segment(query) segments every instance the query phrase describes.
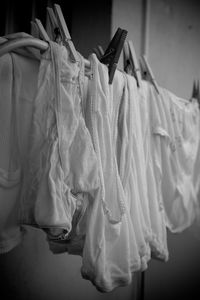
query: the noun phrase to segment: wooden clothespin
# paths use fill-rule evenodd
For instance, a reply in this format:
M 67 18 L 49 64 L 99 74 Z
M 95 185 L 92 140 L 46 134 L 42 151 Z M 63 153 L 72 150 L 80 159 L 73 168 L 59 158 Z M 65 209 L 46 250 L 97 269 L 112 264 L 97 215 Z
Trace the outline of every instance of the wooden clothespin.
M 148 80 L 147 76 L 148 74 L 147 75 L 147 70 L 146 69 L 143 61 L 141 57 L 139 59 L 140 70 L 142 79 L 144 80 Z
M 40 20 L 36 18 L 35 20 L 35 24 L 37 25 L 39 31 L 39 35 L 41 39 L 47 42 L 51 40 L 50 39 L 47 33 Z
M 199 80 L 196 81 L 195 79 L 193 83 L 193 87 L 192 94 L 190 100 L 191 102 L 193 99 L 197 100 L 199 107 L 200 109 L 200 91 Z
M 199 80 L 197 80 L 196 83 L 196 85 L 193 98 L 195 98 L 197 101 L 200 109 L 200 91 Z
M 129 52 L 128 42 L 126 41 L 124 42 L 123 51 L 123 59 L 124 71 L 125 71 L 129 74 L 131 73 L 130 66 L 131 66 Z
M 196 80 L 194 80 L 193 83 L 192 95 L 191 96 L 190 101 L 192 101 L 192 99 L 196 99 L 197 101 L 198 94 L 196 82 Z
M 198 98 L 199 110 L 200 108 L 200 83 L 198 79 Z
M 62 42 L 61 34 L 57 20 L 54 12 L 52 8 L 48 7 L 47 8 L 47 18 L 48 18 L 47 22 L 46 27 L 51 27 L 46 30 L 48 31 L 51 38 L 51 39 L 59 44 L 63 43 Z M 49 21 L 50 24 L 48 24 L 48 19 Z
M 55 13 L 58 24 L 62 38 L 62 41 L 65 46 L 70 49 L 71 58 L 73 62 L 77 62 L 79 60 L 78 55 L 75 48 L 73 43 L 71 39 L 71 37 L 69 31 L 65 22 L 65 20 L 60 7 L 58 4 L 54 4 Z
M 103 57 L 104 53 L 104 51 L 101 45 L 99 45 L 95 48 L 93 48 L 93 54 L 94 52 L 99 60 Z
M 108 46 L 104 54 L 101 58 L 100 61 L 108 66 L 109 76 L 109 84 L 112 84 L 113 79 L 115 71 L 116 70 L 120 55 L 123 48 L 126 37 L 129 31 L 118 28 L 114 36 Z
M 200 83 L 198 79 L 198 96 L 197 96 L 199 104 L 200 104 Z
M 150 81 L 153 85 L 158 94 L 160 93 L 159 88 L 154 76 L 150 66 L 145 55 L 142 56 L 141 65 L 143 69 L 143 74 L 146 70 L 146 77 L 147 75 Z
M 141 87 L 141 75 L 139 66 L 135 50 L 133 44 L 131 40 L 128 41 L 130 55 L 130 59 L 133 66 L 134 75 L 135 75 L 137 81 L 138 87 Z
M 31 21 L 31 35 L 34 37 L 39 39 L 40 37 L 39 29 L 37 25 L 34 21 Z
M 140 70 L 138 62 L 136 55 L 136 53 L 133 44 L 131 40 L 128 40 L 130 41 L 124 43 L 124 68 L 126 72 L 134 76 L 136 79 L 138 87 L 141 87 L 141 77 Z

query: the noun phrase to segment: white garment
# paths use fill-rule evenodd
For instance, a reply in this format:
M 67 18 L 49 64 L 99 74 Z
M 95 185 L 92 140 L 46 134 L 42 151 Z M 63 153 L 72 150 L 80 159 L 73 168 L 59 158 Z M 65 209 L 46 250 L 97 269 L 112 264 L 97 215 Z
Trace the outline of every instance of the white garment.
M 90 194 L 90 201 L 92 201 L 92 193 L 99 187 L 99 181 L 97 159 L 92 143 L 89 132 L 85 125 L 81 110 L 81 95 L 79 79 L 80 67 L 79 63 L 71 63 L 68 52 L 65 46 L 61 47 L 52 41 L 50 47 L 43 55 L 40 66 L 38 78 L 38 89 L 34 104 L 34 111 L 31 130 L 31 136 L 28 159 L 25 172 L 25 178 L 21 198 L 21 204 L 20 211 L 22 224 L 34 226 L 44 229 L 53 241 L 67 238 L 72 229 L 72 219 L 77 209 L 81 215 L 81 206 L 85 211 L 85 195 Z
M 31 58 L 26 56 L 12 53 L 4 55 L 0 59 L 0 141 L 0 253 L 8 252 L 21 242 L 24 232 L 20 225 L 19 216 L 20 192 L 23 180 L 23 172 L 24 166 L 27 156 L 28 142 L 30 134 L 30 127 L 32 116 L 33 102 L 37 88 L 37 78 L 39 65 L 39 61 L 32 56 Z
M 90 131 L 99 162 L 101 175 L 101 189 L 96 192 L 95 199 L 93 205 L 89 207 L 88 216 L 87 231 L 83 253 L 83 262 L 81 270 L 83 277 L 90 280 L 100 291 L 107 292 L 112 290 L 117 287 L 129 284 L 132 279 L 132 272 L 139 270 L 141 267 L 141 260 L 138 251 L 136 240 L 129 213 L 121 180 L 119 175 L 116 154 L 116 143 L 114 126 L 115 122 L 112 114 L 115 110 L 113 101 L 108 83 L 108 71 L 106 66 L 100 63 L 93 53 L 90 58 L 92 69 L 93 77 L 88 83 L 87 108 L 85 112 L 86 124 Z
M 199 129 L 199 109 L 197 103 L 182 99 L 165 89 L 160 89 L 160 96 L 152 89 L 152 111 L 151 115 L 153 123 L 152 132 L 153 130 L 153 137 L 154 161 L 157 172 L 157 183 L 160 187 L 160 204 L 163 208 L 165 213 L 166 225 L 172 232 L 180 232 L 192 225 L 199 210 L 199 206 L 197 198 L 196 188 L 193 181 L 195 163 L 196 163 L 199 145 L 200 134 Z
M 121 160 L 121 167 L 123 167 L 123 175 L 122 179 L 123 185 L 126 195 L 126 199 L 130 213 L 133 228 L 134 228 L 137 243 L 142 265 L 140 266 L 143 270 L 147 268 L 147 263 L 150 259 L 151 253 L 149 244 L 152 238 L 152 234 L 150 224 L 150 219 L 147 194 L 147 187 L 143 148 L 141 120 L 143 121 L 140 115 L 140 102 L 137 85 L 135 79 L 131 76 L 125 74 L 127 83 L 127 89 L 128 99 L 127 104 L 122 98 L 123 104 L 126 108 L 126 115 L 123 117 L 127 125 L 122 127 L 124 129 L 121 135 L 122 144 L 124 144 L 124 139 L 127 139 L 125 151 L 122 152 L 123 156 Z M 121 105 L 120 110 L 120 114 L 124 113 Z
M 153 120 L 151 114 L 157 110 L 156 104 L 153 98 L 155 94 L 154 87 L 146 81 L 141 81 L 142 86 L 140 90 L 139 102 L 141 119 L 142 121 L 142 130 L 143 144 L 145 159 L 145 170 L 147 181 L 147 189 L 149 205 L 149 210 L 151 223 L 152 235 L 152 239 L 150 242 L 151 247 L 152 257 L 166 261 L 168 260 L 169 254 L 167 242 L 167 233 L 163 208 L 159 203 L 160 199 L 160 192 L 158 178 L 154 162 L 158 159 L 153 144 L 152 134 Z

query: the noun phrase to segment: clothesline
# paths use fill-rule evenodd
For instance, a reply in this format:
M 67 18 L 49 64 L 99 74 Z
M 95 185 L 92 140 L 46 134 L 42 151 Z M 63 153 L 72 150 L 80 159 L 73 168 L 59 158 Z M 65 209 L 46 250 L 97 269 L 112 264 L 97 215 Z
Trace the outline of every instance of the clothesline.
M 38 41 L 31 40 L 19 40 L 14 40 L 2 45 L 0 49 L 2 54 L 3 54 L 9 51 L 14 50 L 20 47 L 28 47 L 30 43 L 30 45 L 42 51 L 47 50 L 48 44 L 51 40 L 63 45 L 68 48 L 71 56 L 72 61 L 75 62 L 79 60 L 78 54 L 74 46 L 60 6 L 58 4 L 54 4 L 54 9 L 47 7 L 47 14 L 50 27 L 50 38 L 47 32 L 39 19 L 36 18 L 35 21 L 31 21 L 33 35 L 37 40 Z M 111 85 L 120 55 L 123 48 L 126 37 L 128 32 L 124 29 L 118 28 L 115 34 L 101 58 L 98 59 L 102 62 L 108 66 L 109 82 Z M 90 69 L 90 63 L 88 59 L 83 58 L 86 69 Z M 39 42 L 37 38 L 41 38 L 46 44 Z
M 41 51 L 45 51 L 49 48 L 49 43 L 40 39 L 32 37 L 30 35 L 23 33 L 17 33 L 15 34 L 11 34 L 5 37 L 1 38 L 2 40 L 0 44 L 0 57 L 5 54 L 15 50 L 19 48 L 28 47 L 32 47 Z M 141 77 L 140 73 L 140 69 L 138 64 L 137 59 L 134 48 L 132 42 L 133 41 L 128 41 L 128 43 L 124 43 L 124 60 L 125 68 L 127 68 L 126 64 L 128 63 L 131 67 L 134 72 L 133 73 L 136 78 L 139 87 L 140 85 Z M 152 83 L 155 87 L 156 90 L 159 94 L 159 88 L 152 71 L 150 66 L 145 56 L 141 56 L 141 67 L 149 74 L 149 78 Z M 90 62 L 88 59 L 84 58 L 84 64 L 87 71 L 91 69 Z M 9 38 L 8 40 L 6 39 Z
M 49 45 L 48 43 L 39 39 L 35 38 L 31 38 L 25 37 L 27 38 L 19 38 L 13 39 L 3 43 L 4 44 L 0 44 L 0 57 L 5 54 L 15 50 L 16 49 L 23 47 L 33 47 L 41 51 L 45 51 L 48 49 Z M 84 59 L 85 66 L 88 68 L 90 68 L 90 62 L 86 59 Z

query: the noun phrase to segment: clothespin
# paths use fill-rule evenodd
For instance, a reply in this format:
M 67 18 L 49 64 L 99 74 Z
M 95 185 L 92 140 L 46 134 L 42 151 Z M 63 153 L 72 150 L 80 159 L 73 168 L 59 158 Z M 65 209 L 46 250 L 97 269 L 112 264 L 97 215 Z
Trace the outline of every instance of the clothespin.
M 71 56 L 71 58 L 73 62 L 77 62 L 79 60 L 78 55 L 75 48 L 73 43 L 71 39 L 71 37 L 66 24 L 65 21 L 65 20 L 60 7 L 58 4 L 54 4 L 55 13 L 56 17 L 59 27 L 61 33 L 62 39 L 64 45 L 69 48 Z
M 192 95 L 191 96 L 190 101 L 192 101 L 192 99 L 196 99 L 197 101 L 198 94 L 196 82 L 196 80 L 194 80 L 193 83 Z
M 131 40 L 128 41 L 130 55 L 130 59 L 133 66 L 134 75 L 135 75 L 137 81 L 138 87 L 141 87 L 141 75 L 139 66 L 138 61 L 137 59 L 135 50 L 133 44 Z
M 200 105 L 200 83 L 198 79 L 198 101 Z
M 138 87 L 142 86 L 141 85 L 141 77 L 139 65 L 137 59 L 135 50 L 133 44 L 131 40 L 128 40 L 130 41 L 124 43 L 124 49 L 123 47 L 124 53 L 124 68 L 127 73 L 132 74 L 133 74 L 136 79 Z
M 158 94 L 160 93 L 159 90 L 159 88 L 156 81 L 150 66 L 145 55 L 142 56 L 141 64 L 142 68 L 144 68 L 146 72 L 146 73 L 148 76 L 150 81 L 154 86 Z
M 36 18 L 35 20 L 35 24 L 37 25 L 39 31 L 39 35 L 43 40 L 47 42 L 51 40 L 50 39 L 47 33 L 40 20 Z
M 31 21 L 31 35 L 34 37 L 39 39 L 40 37 L 39 29 L 37 25 L 34 21 Z
M 125 40 L 128 33 L 128 31 L 120 28 L 118 28 L 114 36 L 108 46 L 104 54 L 101 58 L 100 61 L 108 66 L 109 74 L 109 84 L 111 84 L 113 80 L 114 74 L 117 67 L 117 66 L 121 52 L 122 51 Z
M 147 75 L 147 70 L 146 69 L 143 61 L 141 57 L 139 59 L 140 70 L 142 79 L 144 80 L 148 80 L 147 76 L 148 74 Z
M 198 81 L 194 80 L 193 84 L 193 88 L 192 93 L 190 100 L 191 102 L 193 99 L 197 100 L 199 107 L 200 110 L 200 94 L 199 79 Z
M 93 48 L 93 51 L 96 55 L 99 60 L 103 57 L 104 53 L 104 51 L 101 45 L 99 45 L 95 48 Z
M 199 79 L 196 83 L 196 98 L 198 102 L 199 106 L 200 109 L 200 92 Z
M 48 30 L 50 34 L 52 40 L 58 42 L 56 43 L 61 44 L 62 41 L 61 34 L 57 20 L 54 12 L 52 8 L 48 7 L 47 8 L 47 16 L 48 18 L 47 22 L 46 27 L 48 27 L 48 25 L 50 25 L 50 29 L 49 27 Z M 48 24 L 48 20 L 49 20 L 50 24 Z
M 196 99 L 200 98 L 199 97 L 199 91 L 200 93 L 199 88 L 199 81 L 197 79 L 196 84 Z
M 130 60 L 130 59 L 128 43 L 127 41 L 124 42 L 123 51 L 123 57 L 124 71 L 126 71 L 128 74 L 132 71 L 130 70 L 129 69 L 131 65 Z

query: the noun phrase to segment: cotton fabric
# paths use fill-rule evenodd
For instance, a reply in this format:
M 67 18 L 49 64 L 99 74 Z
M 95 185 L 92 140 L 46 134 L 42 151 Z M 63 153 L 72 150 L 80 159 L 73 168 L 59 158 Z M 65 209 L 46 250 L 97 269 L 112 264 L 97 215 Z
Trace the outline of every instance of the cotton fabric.
M 37 78 L 39 65 L 39 61 L 33 56 L 29 58 L 23 55 L 11 53 L 12 54 L 6 54 L 0 58 L 0 88 L 1 92 L 0 97 L 0 122 L 1 126 L 0 131 L 0 205 L 0 252 L 3 253 L 10 251 L 20 243 L 23 239 L 24 231 L 20 223 L 19 217 L 20 195 L 21 189 L 23 182 L 23 172 L 27 156 L 28 142 L 30 131 L 30 121 L 32 117 L 32 111 L 34 99 L 37 88 Z

